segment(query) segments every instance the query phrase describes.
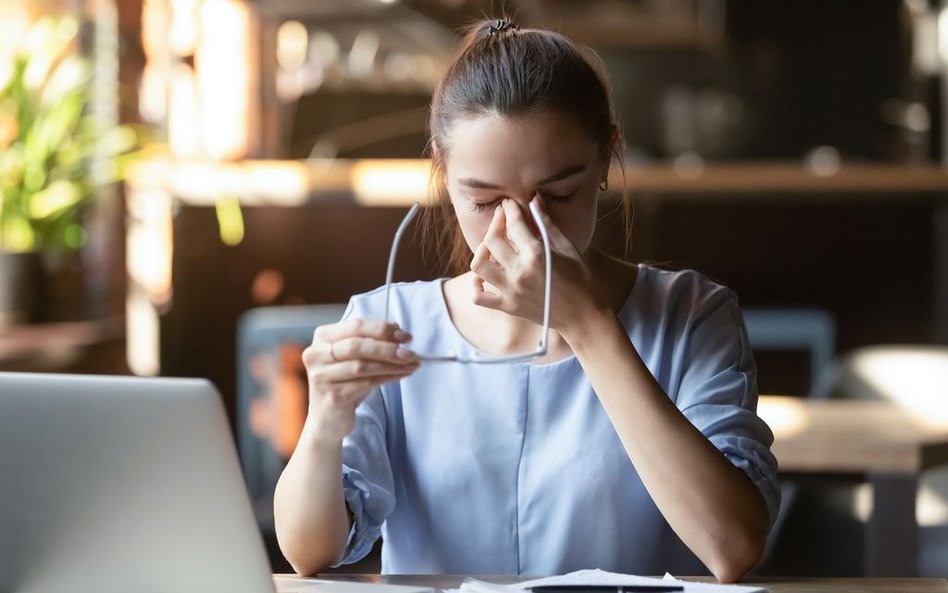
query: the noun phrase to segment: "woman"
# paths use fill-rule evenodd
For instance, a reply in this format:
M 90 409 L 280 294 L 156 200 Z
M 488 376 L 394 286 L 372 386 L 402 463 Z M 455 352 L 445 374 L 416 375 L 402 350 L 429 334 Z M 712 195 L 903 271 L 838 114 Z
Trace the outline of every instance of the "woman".
M 318 328 L 303 357 L 309 376 L 309 413 L 302 437 L 277 486 L 275 504 L 277 535 L 286 558 L 303 575 L 364 557 L 381 533 L 383 540 L 383 573 L 552 574 L 593 567 L 630 573 L 661 574 L 684 543 L 720 581 L 735 581 L 758 562 L 779 502 L 769 428 L 756 416 L 755 368 L 735 294 L 692 271 L 670 272 L 612 259 L 591 246 L 599 193 L 622 149 L 614 108 L 597 60 L 555 32 L 520 29 L 507 20 L 475 24 L 434 94 L 430 119 L 432 157 L 440 198 L 450 218 L 442 227 L 454 235 L 452 258 L 462 271 L 451 279 L 393 285 L 390 324 L 384 289 L 353 297 L 342 322 Z M 503 364 L 422 363 L 414 353 L 480 352 L 501 355 L 532 351 L 540 338 L 544 298 L 544 250 L 528 207 L 537 204 L 553 250 L 552 305 L 548 350 L 541 359 Z

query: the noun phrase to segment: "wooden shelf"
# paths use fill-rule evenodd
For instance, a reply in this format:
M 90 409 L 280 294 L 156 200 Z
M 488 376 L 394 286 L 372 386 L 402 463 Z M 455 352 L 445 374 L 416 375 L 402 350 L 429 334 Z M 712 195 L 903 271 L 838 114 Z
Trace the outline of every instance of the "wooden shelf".
M 810 195 L 850 193 L 859 198 L 872 194 L 948 193 L 948 168 L 930 165 L 918 166 L 879 164 L 845 164 L 832 174 L 821 175 L 796 163 L 758 163 L 715 164 L 707 166 L 699 172 L 683 172 L 670 165 L 627 165 L 626 182 L 629 190 L 635 193 L 659 193 L 664 194 L 687 193 L 724 193 L 754 197 L 762 193 L 788 193 Z M 621 184 L 621 179 L 615 171 L 611 180 Z
M 431 163 L 426 159 L 394 159 L 282 161 L 244 161 L 228 163 L 176 162 L 164 158 L 139 163 L 132 169 L 128 183 L 131 190 L 162 190 L 189 205 L 212 205 L 222 196 L 234 196 L 244 205 L 274 205 L 297 206 L 325 201 L 354 203 L 366 206 L 406 206 L 426 198 Z M 940 199 L 948 199 L 948 169 L 935 165 L 915 166 L 880 164 L 845 164 L 831 174 L 819 174 L 795 162 L 743 162 L 730 164 L 710 164 L 698 170 L 683 170 L 667 163 L 626 164 L 624 184 L 633 195 L 644 197 L 704 196 L 715 195 L 741 199 L 760 199 L 762 195 L 823 198 L 828 194 L 848 199 L 865 199 L 870 196 L 885 199 L 904 199 L 909 196 Z M 623 177 L 615 169 L 610 177 L 610 188 L 622 187 Z

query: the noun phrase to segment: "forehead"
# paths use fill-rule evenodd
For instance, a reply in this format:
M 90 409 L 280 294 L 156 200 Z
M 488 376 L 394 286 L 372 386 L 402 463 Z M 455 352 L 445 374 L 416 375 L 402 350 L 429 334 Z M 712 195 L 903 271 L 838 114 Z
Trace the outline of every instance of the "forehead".
M 447 174 L 452 177 L 471 175 L 483 180 L 499 182 L 545 178 L 563 168 L 578 164 L 591 164 L 598 154 L 596 146 L 574 115 L 547 110 L 538 113 L 509 117 L 491 113 L 468 119 L 459 119 L 452 127 L 446 161 Z

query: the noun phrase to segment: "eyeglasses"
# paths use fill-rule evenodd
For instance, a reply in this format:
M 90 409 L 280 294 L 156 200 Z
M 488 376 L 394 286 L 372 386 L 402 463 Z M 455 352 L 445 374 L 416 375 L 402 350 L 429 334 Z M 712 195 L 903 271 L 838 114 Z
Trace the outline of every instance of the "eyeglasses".
M 545 286 L 543 320 L 541 335 L 537 348 L 532 352 L 508 355 L 492 355 L 475 350 L 471 356 L 462 356 L 454 353 L 440 354 L 431 354 L 415 353 L 419 360 L 433 362 L 454 362 L 466 364 L 493 364 L 526 361 L 542 357 L 547 354 L 551 297 L 551 248 L 547 231 L 535 202 L 531 201 L 529 209 L 540 233 L 544 249 L 545 263 Z M 416 202 L 410 209 L 400 224 L 395 234 L 388 263 L 385 288 L 385 322 L 389 322 L 389 316 L 394 267 L 399 244 L 405 231 L 418 212 L 420 205 Z

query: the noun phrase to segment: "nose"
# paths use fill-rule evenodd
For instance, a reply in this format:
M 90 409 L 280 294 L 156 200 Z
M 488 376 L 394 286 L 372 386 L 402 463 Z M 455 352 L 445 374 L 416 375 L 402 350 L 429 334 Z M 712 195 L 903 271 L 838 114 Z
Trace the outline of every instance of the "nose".
M 519 208 L 525 223 L 536 238 L 540 238 L 540 233 L 529 205 L 533 198 L 537 200 L 541 209 L 545 209 L 545 204 L 540 194 L 537 192 L 527 199 L 519 198 L 505 198 L 505 202 L 510 201 L 515 207 Z

